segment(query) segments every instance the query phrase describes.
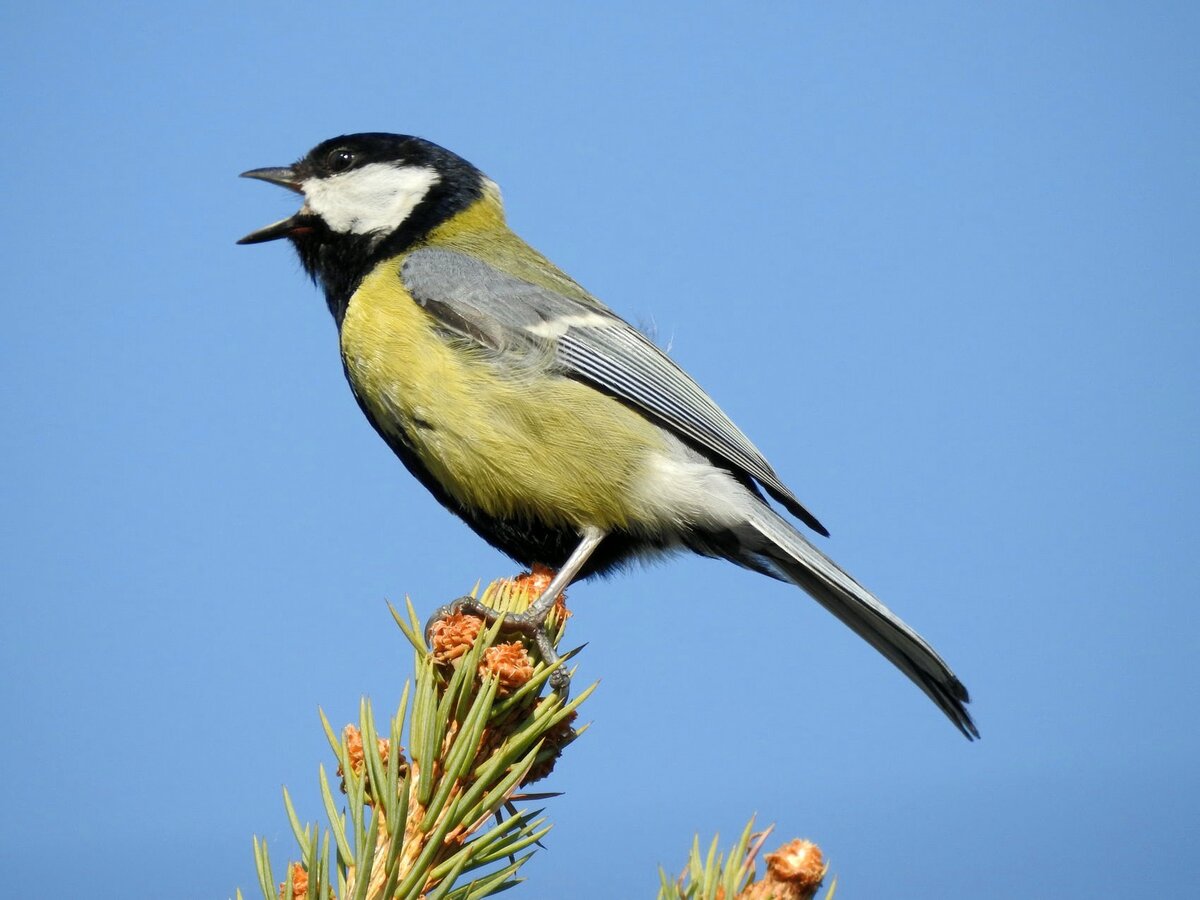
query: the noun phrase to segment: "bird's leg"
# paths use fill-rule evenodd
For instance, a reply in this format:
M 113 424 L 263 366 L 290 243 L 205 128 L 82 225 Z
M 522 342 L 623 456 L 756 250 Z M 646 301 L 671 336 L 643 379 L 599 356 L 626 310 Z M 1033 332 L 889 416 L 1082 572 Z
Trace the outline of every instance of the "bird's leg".
M 557 597 L 569 586 L 606 535 L 603 530 L 589 526 L 582 530 L 580 542 L 561 569 L 556 573 L 543 593 L 523 612 L 506 614 L 503 629 L 525 635 L 533 639 L 544 662 L 552 667 L 559 659 L 545 625 L 545 621 Z M 485 622 L 494 623 L 499 616 L 498 612 L 467 595 L 441 607 L 430 617 L 425 628 L 426 641 L 430 642 L 432 626 L 438 621 L 451 614 L 464 612 L 482 618 Z M 560 666 L 550 676 L 550 687 L 565 698 L 569 688 L 569 673 Z

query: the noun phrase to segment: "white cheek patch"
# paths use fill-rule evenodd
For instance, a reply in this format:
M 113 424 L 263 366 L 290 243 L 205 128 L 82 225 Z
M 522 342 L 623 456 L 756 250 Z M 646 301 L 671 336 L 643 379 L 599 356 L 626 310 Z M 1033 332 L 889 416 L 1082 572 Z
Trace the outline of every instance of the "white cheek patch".
M 440 180 L 438 173 L 430 167 L 406 166 L 384 163 L 371 163 L 355 170 L 321 179 L 311 178 L 301 184 L 308 209 L 320 216 L 332 230 L 339 233 L 362 234 L 392 231 L 405 221 L 419 203 Z

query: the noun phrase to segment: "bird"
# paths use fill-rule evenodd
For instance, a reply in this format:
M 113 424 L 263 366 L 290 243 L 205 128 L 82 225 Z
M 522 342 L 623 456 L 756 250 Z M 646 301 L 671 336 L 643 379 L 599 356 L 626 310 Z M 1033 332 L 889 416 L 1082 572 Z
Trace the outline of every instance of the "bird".
M 651 339 L 602 303 L 509 228 L 498 184 L 461 156 L 421 137 L 386 133 L 357 133 L 324 140 L 292 165 L 251 169 L 241 175 L 285 188 L 304 198 L 298 212 L 240 238 L 240 245 L 287 239 L 321 291 L 337 326 L 344 374 L 364 416 L 414 477 L 439 501 L 491 545 L 526 567 L 546 566 L 556 574 L 523 616 L 509 616 L 505 623 L 535 635 L 543 656 L 555 660 L 543 623 L 559 592 L 578 580 L 684 549 L 723 560 L 799 587 L 872 646 L 921 689 L 969 740 L 978 737 L 965 686 L 926 641 L 817 547 L 769 503 L 768 496 L 818 536 L 830 533 L 799 501 L 760 452 L 705 391 Z

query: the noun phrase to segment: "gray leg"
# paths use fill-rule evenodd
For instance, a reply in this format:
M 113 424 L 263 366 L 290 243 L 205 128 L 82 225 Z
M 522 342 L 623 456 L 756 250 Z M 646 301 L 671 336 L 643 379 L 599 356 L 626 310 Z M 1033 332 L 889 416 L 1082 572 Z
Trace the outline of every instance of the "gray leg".
M 589 526 L 583 530 L 581 541 L 563 566 L 556 574 L 544 592 L 521 616 L 540 625 L 548 614 L 556 599 L 571 583 L 606 535 L 605 531 Z
M 557 597 L 569 586 L 607 534 L 603 530 L 589 526 L 583 529 L 580 542 L 546 589 L 524 612 L 505 616 L 504 630 L 527 635 L 533 638 L 544 661 L 551 666 L 559 660 L 544 624 Z M 425 635 L 428 643 L 433 624 L 445 616 L 457 612 L 466 612 L 480 617 L 491 624 L 498 616 L 496 611 L 469 597 L 462 597 L 438 609 L 426 624 Z M 566 698 L 569 687 L 569 674 L 561 667 L 553 672 L 550 679 L 551 688 Z

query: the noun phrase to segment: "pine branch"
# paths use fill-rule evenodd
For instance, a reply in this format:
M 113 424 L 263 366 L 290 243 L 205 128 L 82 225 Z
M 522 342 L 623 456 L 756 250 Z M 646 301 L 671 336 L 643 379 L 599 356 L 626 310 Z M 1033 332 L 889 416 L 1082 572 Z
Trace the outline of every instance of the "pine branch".
M 393 618 L 416 651 L 414 683 L 405 685 L 399 708 L 380 735 L 370 702 L 362 700 L 358 722 L 336 733 L 322 712 L 321 720 L 337 761 L 344 801 L 340 810 L 324 766 L 320 770 L 320 784 L 328 825 L 302 824 L 285 789 L 284 803 L 299 849 L 299 860 L 288 865 L 282 881 L 273 871 L 265 841 L 254 839 L 254 853 L 260 888 L 266 900 L 393 900 L 477 900 L 518 884 L 517 873 L 550 827 L 540 810 L 517 809 L 516 802 L 555 795 L 518 793 L 549 774 L 563 749 L 586 729 L 573 727 L 577 709 L 595 689 L 594 684 L 567 703 L 556 693 L 542 694 L 553 668 L 534 658 L 522 640 L 499 642 L 500 622 L 486 628 L 480 618 L 455 613 L 433 627 L 433 651 L 426 648 L 419 620 L 410 602 L 404 615 L 392 607 Z M 541 574 L 490 584 L 481 601 L 502 612 L 520 612 L 537 596 L 548 580 Z M 557 647 L 568 615 L 560 605 L 550 619 Z
M 479 900 L 519 884 L 518 872 L 551 828 L 539 809 L 519 809 L 515 804 L 557 796 L 520 792 L 549 774 L 564 748 L 587 728 L 573 728 L 577 709 L 597 687 L 594 683 L 569 703 L 546 689 L 553 668 L 536 659 L 522 640 L 499 642 L 500 621 L 487 628 L 481 618 L 466 614 L 447 615 L 431 629 L 432 650 L 426 647 L 420 622 L 410 601 L 403 615 L 390 606 L 394 620 L 415 650 L 415 680 L 405 685 L 397 711 L 380 735 L 370 702 L 361 700 L 358 723 L 336 732 L 322 712 L 321 721 L 338 764 L 340 802 L 323 765 L 318 775 L 327 824 L 302 823 L 285 788 L 283 803 L 299 849 L 280 881 L 274 872 L 265 840 L 252 841 L 259 885 L 266 900 Z M 660 868 L 660 900 L 813 900 L 827 871 L 820 851 L 813 843 L 796 840 L 765 856 L 766 872 L 756 881 L 756 859 L 772 828 L 755 834 L 752 819 L 727 855 L 719 853 L 715 837 L 704 854 L 696 836 L 685 871 L 672 882 Z M 549 584 L 549 575 L 541 573 L 492 583 L 484 592 L 481 602 L 501 612 L 522 612 Z M 555 647 L 561 642 L 568 613 L 560 603 L 550 615 Z M 833 900 L 836 881 L 823 898 Z M 566 653 L 560 665 L 577 653 Z
M 774 852 L 765 855 L 766 871 L 761 879 L 756 879 L 756 858 L 774 826 L 755 834 L 753 817 L 743 831 L 737 843 L 726 856 L 718 851 L 719 837 L 714 837 L 706 854 L 702 852 L 698 835 L 694 839 L 687 865 L 678 878 L 672 881 L 660 867 L 658 900 L 808 900 L 815 897 L 828 870 L 819 847 L 808 841 L 795 839 Z M 836 887 L 836 879 L 825 894 L 824 900 L 833 900 Z

